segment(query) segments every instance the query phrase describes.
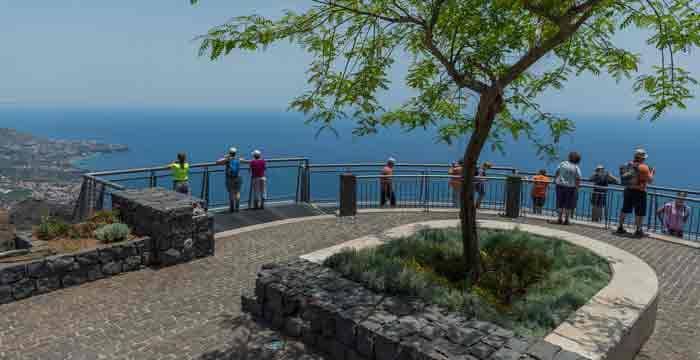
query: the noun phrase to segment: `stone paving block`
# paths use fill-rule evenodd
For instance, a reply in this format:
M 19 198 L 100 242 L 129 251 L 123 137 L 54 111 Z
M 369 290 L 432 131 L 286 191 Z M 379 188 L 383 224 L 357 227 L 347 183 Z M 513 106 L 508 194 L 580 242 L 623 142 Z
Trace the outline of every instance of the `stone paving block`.
M 556 354 L 554 358 L 554 360 L 587 360 L 586 358 L 570 351 L 562 350 Z
M 519 338 L 515 337 L 517 338 L 512 338 L 507 341 L 504 346 L 517 352 L 524 353 L 530 345 L 525 339 Z
M 374 322 L 370 320 L 366 320 L 359 324 L 356 328 L 356 333 L 357 349 L 360 354 L 364 356 L 369 358 L 373 358 L 374 350 L 375 338 L 378 331 L 380 331 L 382 324 Z
M 0 304 L 3 304 L 8 303 L 14 301 L 14 299 L 12 295 L 12 290 L 11 286 L 7 285 L 0 285 Z
M 0 269 L 0 285 L 5 285 L 13 283 L 18 281 L 26 276 L 26 265 L 12 265 L 10 266 L 5 266 Z
M 112 262 L 105 263 L 102 267 L 101 272 L 105 275 L 111 276 L 116 275 L 122 272 L 122 266 L 121 262 L 115 261 L 110 261 Z
M 522 352 L 517 352 L 511 349 L 505 348 L 501 348 L 492 354 L 488 359 L 489 360 L 519 360 L 521 356 Z
M 75 255 L 75 259 L 80 266 L 88 266 L 92 265 L 99 264 L 100 260 L 100 255 L 98 250 L 92 250 L 90 251 L 86 251 Z
M 538 360 L 553 360 L 555 356 L 561 349 L 560 347 L 549 343 L 541 339 L 532 345 L 527 349 L 527 353 Z
M 17 300 L 21 300 L 30 296 L 36 291 L 36 285 L 34 280 L 28 278 L 24 278 L 16 282 L 11 285 L 13 297 Z
M 63 276 L 61 282 L 63 287 L 77 286 L 84 283 L 88 281 L 87 272 L 83 271 L 73 271 Z
M 37 293 L 40 294 L 45 293 L 56 290 L 61 288 L 61 278 L 57 275 L 53 275 L 51 276 L 43 277 L 36 280 Z

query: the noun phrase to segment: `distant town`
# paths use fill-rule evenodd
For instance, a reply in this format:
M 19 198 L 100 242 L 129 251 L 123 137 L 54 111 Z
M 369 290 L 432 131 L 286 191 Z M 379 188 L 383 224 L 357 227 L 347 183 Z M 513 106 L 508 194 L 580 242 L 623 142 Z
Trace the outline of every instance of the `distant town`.
M 106 144 L 90 140 L 66 140 L 42 138 L 7 128 L 0 128 L 0 208 L 10 208 L 14 203 L 32 197 L 60 203 L 69 203 L 77 196 L 81 171 L 75 164 L 82 159 L 101 153 L 107 153 L 128 151 L 127 145 Z

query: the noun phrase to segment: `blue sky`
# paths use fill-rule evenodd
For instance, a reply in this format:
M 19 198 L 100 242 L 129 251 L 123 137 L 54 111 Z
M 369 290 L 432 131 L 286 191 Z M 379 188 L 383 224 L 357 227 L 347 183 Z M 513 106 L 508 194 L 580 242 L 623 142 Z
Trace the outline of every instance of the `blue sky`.
M 291 98 L 305 89 L 305 69 L 309 59 L 303 52 L 288 44 L 277 45 L 266 52 L 238 54 L 214 63 L 197 56 L 195 36 L 233 16 L 255 13 L 270 16 L 278 15 L 284 8 L 302 8 L 309 5 L 310 0 L 203 0 L 199 6 L 190 6 L 188 0 L 0 0 L 0 106 L 9 104 L 31 106 L 207 107 L 245 109 L 285 109 Z M 565 91 L 549 93 L 540 100 L 545 110 L 563 114 L 582 113 L 635 114 L 638 108 L 629 81 L 618 84 L 606 76 L 598 78 L 587 75 L 570 81 Z M 645 47 L 643 33 L 626 33 L 617 39 L 643 55 L 643 67 L 647 68 L 658 60 L 655 51 Z M 398 66 L 393 77 L 398 85 L 382 97 L 387 104 L 398 104 L 410 94 L 401 85 L 403 66 Z M 700 79 L 700 63 L 696 56 L 679 59 Z M 693 100 L 684 115 L 700 115 L 700 101 Z

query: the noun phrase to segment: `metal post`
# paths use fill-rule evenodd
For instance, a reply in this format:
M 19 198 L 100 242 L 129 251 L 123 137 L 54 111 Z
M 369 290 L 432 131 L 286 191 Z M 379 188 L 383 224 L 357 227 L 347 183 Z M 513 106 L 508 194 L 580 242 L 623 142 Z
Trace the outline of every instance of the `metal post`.
M 506 203 L 505 216 L 511 218 L 518 218 L 520 214 L 520 207 L 522 178 L 518 176 L 509 176 L 506 180 Z
M 96 205 L 96 210 L 100 211 L 103 210 L 104 205 L 105 189 L 105 185 L 103 184 L 98 184 L 99 188 L 97 200 Z
M 210 174 L 209 169 L 207 166 L 205 169 L 205 177 L 203 185 L 205 188 L 204 200 L 205 202 L 205 210 L 208 210 L 208 206 L 210 202 Z
M 150 174 L 149 182 L 149 186 L 152 188 L 157 186 L 156 184 L 157 182 L 156 177 L 156 173 L 155 171 L 151 171 Z
M 340 174 L 339 212 L 339 216 L 355 216 L 357 213 L 357 179 L 355 175 L 351 174 Z

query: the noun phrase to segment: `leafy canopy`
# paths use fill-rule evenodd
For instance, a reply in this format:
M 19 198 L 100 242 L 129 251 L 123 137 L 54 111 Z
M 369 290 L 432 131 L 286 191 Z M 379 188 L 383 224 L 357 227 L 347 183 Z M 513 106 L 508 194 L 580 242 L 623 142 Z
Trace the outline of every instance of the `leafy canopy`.
M 634 90 L 642 94 L 640 117 L 658 118 L 671 108 L 684 108 L 696 81 L 674 61 L 676 54 L 688 52 L 700 44 L 700 17 L 696 0 L 310 0 L 311 7 L 304 12 L 285 11 L 281 17 L 274 20 L 255 15 L 237 17 L 201 36 L 200 55 L 207 55 L 214 61 L 236 49 L 253 51 L 263 49 L 280 40 L 290 40 L 312 55 L 313 60 L 308 69 L 309 89 L 292 101 L 291 108 L 310 115 L 310 120 L 329 128 L 334 120 L 351 117 L 357 121 L 356 135 L 372 133 L 381 125 L 399 124 L 409 129 L 437 126 L 441 138 L 447 142 L 474 130 L 477 105 L 482 95 L 490 89 L 498 89 L 505 105 L 499 112 L 489 133 L 493 146 L 500 147 L 504 135 L 527 136 L 547 154 L 554 154 L 554 145 L 535 136 L 535 126 L 545 125 L 554 141 L 574 128 L 572 121 L 544 112 L 536 100 L 545 90 L 563 88 L 568 79 L 585 72 L 596 74 L 607 72 L 619 80 L 635 77 Z M 628 27 L 649 33 L 648 42 L 659 50 L 660 60 L 651 73 L 639 75 L 640 56 L 615 43 L 615 33 Z M 390 87 L 388 72 L 399 57 L 410 59 L 410 68 L 404 79 L 415 95 L 399 108 L 385 108 L 376 96 Z

